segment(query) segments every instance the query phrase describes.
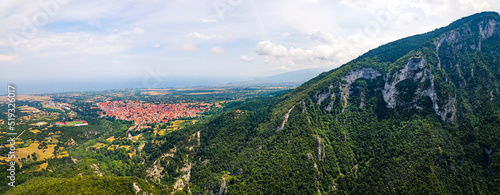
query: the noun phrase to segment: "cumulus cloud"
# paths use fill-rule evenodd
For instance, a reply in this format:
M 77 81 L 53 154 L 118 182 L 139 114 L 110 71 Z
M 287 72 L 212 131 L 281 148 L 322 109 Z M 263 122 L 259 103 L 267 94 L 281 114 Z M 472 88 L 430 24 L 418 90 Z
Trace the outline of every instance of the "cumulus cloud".
M 283 59 L 292 63 L 297 64 L 307 65 L 307 63 L 322 61 L 325 62 L 334 62 L 338 60 L 336 57 L 338 52 L 340 52 L 338 48 L 333 45 L 329 45 L 325 44 L 315 46 L 310 49 L 306 49 L 298 47 L 291 47 L 288 49 L 284 46 L 279 44 L 273 43 L 268 40 L 259 42 L 256 46 L 255 51 L 259 56 L 263 56 L 268 58 Z M 267 58 L 266 61 L 270 61 Z
M 210 50 L 214 53 L 219 54 L 225 54 L 225 52 L 224 48 L 220 47 L 214 47 Z
M 260 55 L 263 56 L 271 56 L 279 58 L 280 57 L 287 55 L 288 51 L 284 46 L 270 42 L 269 40 L 267 40 L 259 42 L 255 48 L 255 52 Z
M 245 62 L 251 62 L 255 60 L 255 57 L 250 57 L 243 55 L 244 56 L 240 56 L 240 59 Z

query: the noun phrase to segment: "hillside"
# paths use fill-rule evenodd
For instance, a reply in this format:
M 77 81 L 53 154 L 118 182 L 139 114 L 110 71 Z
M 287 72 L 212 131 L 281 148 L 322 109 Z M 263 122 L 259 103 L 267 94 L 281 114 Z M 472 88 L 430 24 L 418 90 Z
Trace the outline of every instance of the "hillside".
M 54 178 L 40 177 L 38 178 L 34 178 L 6 193 L 11 195 L 20 194 L 44 195 L 45 194 L 141 194 L 145 193 L 164 194 L 169 192 L 161 189 L 158 185 L 149 183 L 136 177 L 87 177 L 65 178 Z
M 272 97 L 251 100 L 208 120 L 165 135 L 145 144 L 143 151 L 146 156 L 142 165 L 146 171 L 145 180 L 171 187 L 180 193 L 205 194 L 494 194 L 499 192 L 500 170 L 500 14 L 492 12 L 483 12 L 457 20 L 448 26 L 423 34 L 413 36 L 383 45 L 336 69 L 321 74 L 291 91 Z M 35 189 L 39 180 L 31 180 L 22 185 L 24 189 Z M 116 189 L 111 185 L 104 189 Z
M 152 152 L 148 162 L 163 171 L 154 178 L 162 184 L 175 185 L 179 190 L 186 187 L 195 194 L 341 194 L 436 193 L 445 194 L 494 193 L 500 190 L 496 184 L 500 179 L 500 111 L 499 107 L 500 51 L 500 18 L 497 13 L 485 12 L 463 18 L 447 26 L 431 32 L 402 39 L 379 47 L 336 69 L 317 76 L 296 89 L 274 98 L 256 100 L 247 103 L 208 122 L 165 137 L 165 144 L 147 144 L 145 150 Z M 200 140 L 199 144 L 193 139 L 197 134 Z

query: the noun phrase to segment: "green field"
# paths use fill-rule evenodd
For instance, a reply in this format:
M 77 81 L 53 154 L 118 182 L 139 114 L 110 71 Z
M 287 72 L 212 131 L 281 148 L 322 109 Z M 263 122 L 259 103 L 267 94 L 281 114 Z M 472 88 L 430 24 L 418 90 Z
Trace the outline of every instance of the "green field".
M 68 121 L 67 120 L 66 125 L 58 125 L 61 126 L 74 126 L 78 124 L 83 124 L 83 122 L 81 121 Z

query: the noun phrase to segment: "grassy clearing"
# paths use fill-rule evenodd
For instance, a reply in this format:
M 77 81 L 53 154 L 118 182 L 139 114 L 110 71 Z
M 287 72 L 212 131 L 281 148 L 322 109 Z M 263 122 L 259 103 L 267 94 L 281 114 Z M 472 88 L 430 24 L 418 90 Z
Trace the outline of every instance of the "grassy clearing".
M 115 140 L 116 140 L 114 136 L 112 136 L 108 138 L 105 140 L 111 143 Z
M 42 131 L 38 130 L 30 130 L 31 133 L 36 134 L 40 133 Z
M 60 153 L 59 156 L 60 157 L 68 157 L 69 155 L 67 151 L 64 151 Z
M 37 170 L 35 171 L 42 171 L 42 170 L 47 168 L 48 164 L 47 162 L 39 165 Z
M 21 148 L 16 148 L 16 160 L 15 158 L 16 163 L 20 163 L 18 159 L 25 158 L 34 153 L 36 153 L 37 157 L 37 161 L 42 161 L 46 159 L 52 158 L 55 156 L 53 155 L 55 144 L 49 144 L 47 145 L 47 149 L 38 149 L 39 144 L 40 143 L 36 142 L 31 144 L 27 147 Z
M 97 143 L 93 146 L 91 146 L 95 148 L 98 149 L 102 148 L 106 146 L 107 145 L 99 142 Z

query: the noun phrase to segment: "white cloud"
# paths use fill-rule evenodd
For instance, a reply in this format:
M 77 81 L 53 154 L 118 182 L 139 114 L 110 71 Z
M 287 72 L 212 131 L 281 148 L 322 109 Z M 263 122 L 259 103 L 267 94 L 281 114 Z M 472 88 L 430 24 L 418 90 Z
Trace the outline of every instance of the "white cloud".
M 135 28 L 134 28 L 132 32 L 136 34 L 140 34 L 144 32 L 144 29 L 142 29 L 137 27 Z
M 219 54 L 225 54 L 225 52 L 224 48 L 220 47 L 214 47 L 210 50 L 214 53 Z
M 333 43 L 334 41 L 334 36 L 331 34 L 324 31 L 323 31 L 316 30 L 309 34 L 309 35 L 311 39 L 315 40 L 319 40 L 326 43 Z
M 266 57 L 266 61 L 270 61 L 269 57 L 279 60 L 287 61 L 293 64 L 297 64 L 307 66 L 309 66 L 311 62 L 323 62 L 331 65 L 332 62 L 336 62 L 344 59 L 338 59 L 340 50 L 333 45 L 326 45 L 324 44 L 315 46 L 311 49 L 306 49 L 298 47 L 290 47 L 288 50 L 285 46 L 270 42 L 269 40 L 259 42 L 256 46 L 255 51 L 258 55 Z
M 286 55 L 288 51 L 284 46 L 270 42 L 269 40 L 265 40 L 267 41 L 263 41 L 259 42 L 255 48 L 255 52 L 258 54 L 262 56 L 271 56 L 276 57 L 278 58 Z
M 34 39 L 28 39 L 17 45 L 20 52 L 27 53 L 31 55 L 41 56 L 42 55 L 58 56 L 63 55 L 111 55 L 116 54 L 131 46 L 127 40 L 127 36 L 120 34 L 97 35 L 92 33 L 79 32 L 50 33 L 46 32 Z
M 233 7 L 231 11 L 226 12 L 223 20 L 218 20 L 217 11 L 213 7 L 213 1 L 196 1 L 174 0 L 167 1 L 145 0 L 138 4 L 133 1 L 106 0 L 69 1 L 62 3 L 54 16 L 50 16 L 47 25 L 40 25 L 37 34 L 23 42 L 17 54 L 13 54 L 8 35 L 13 33 L 22 35 L 25 20 L 32 21 L 33 15 L 44 9 L 28 0 L 0 2 L 0 27 L 0 66 L 9 68 L 10 72 L 32 70 L 22 76 L 39 79 L 41 75 L 47 75 L 52 67 L 73 74 L 60 74 L 68 79 L 75 77 L 85 78 L 97 72 L 91 69 L 104 70 L 101 76 L 120 77 L 124 75 L 138 75 L 136 67 L 151 62 L 164 64 L 174 73 L 180 75 L 189 75 L 196 71 L 200 74 L 220 75 L 225 74 L 255 75 L 279 69 L 292 70 L 316 66 L 335 66 L 343 64 L 367 51 L 385 43 L 445 26 L 451 22 L 465 16 L 482 11 L 500 11 L 499 0 L 342 0 L 338 1 L 310 0 L 291 1 L 287 0 L 263 1 L 249 1 Z M 197 56 L 200 52 L 183 53 L 179 55 L 179 51 L 195 51 L 199 48 L 209 48 L 213 53 L 226 53 L 227 59 L 216 55 Z M 234 61 L 237 57 L 244 62 L 262 61 L 267 63 L 254 63 L 250 66 L 234 66 Z M 231 48 L 231 52 L 213 48 L 213 42 L 224 42 L 224 48 Z M 227 73 L 219 73 L 219 69 L 232 69 Z M 109 63 L 111 59 L 123 62 L 123 64 Z M 199 66 L 207 61 L 214 62 L 207 66 Z M 73 71 L 76 66 L 87 71 Z M 11 79 L 2 75 L 0 79 Z M 109 71 L 118 68 L 122 71 Z
M 243 55 L 244 56 L 240 56 L 240 59 L 245 62 L 251 62 L 255 60 L 255 57 L 250 57 Z
M 188 34 L 189 37 L 193 37 L 203 40 L 210 40 L 223 41 L 227 39 L 223 36 L 215 35 L 207 35 L 196 32 L 193 32 Z

